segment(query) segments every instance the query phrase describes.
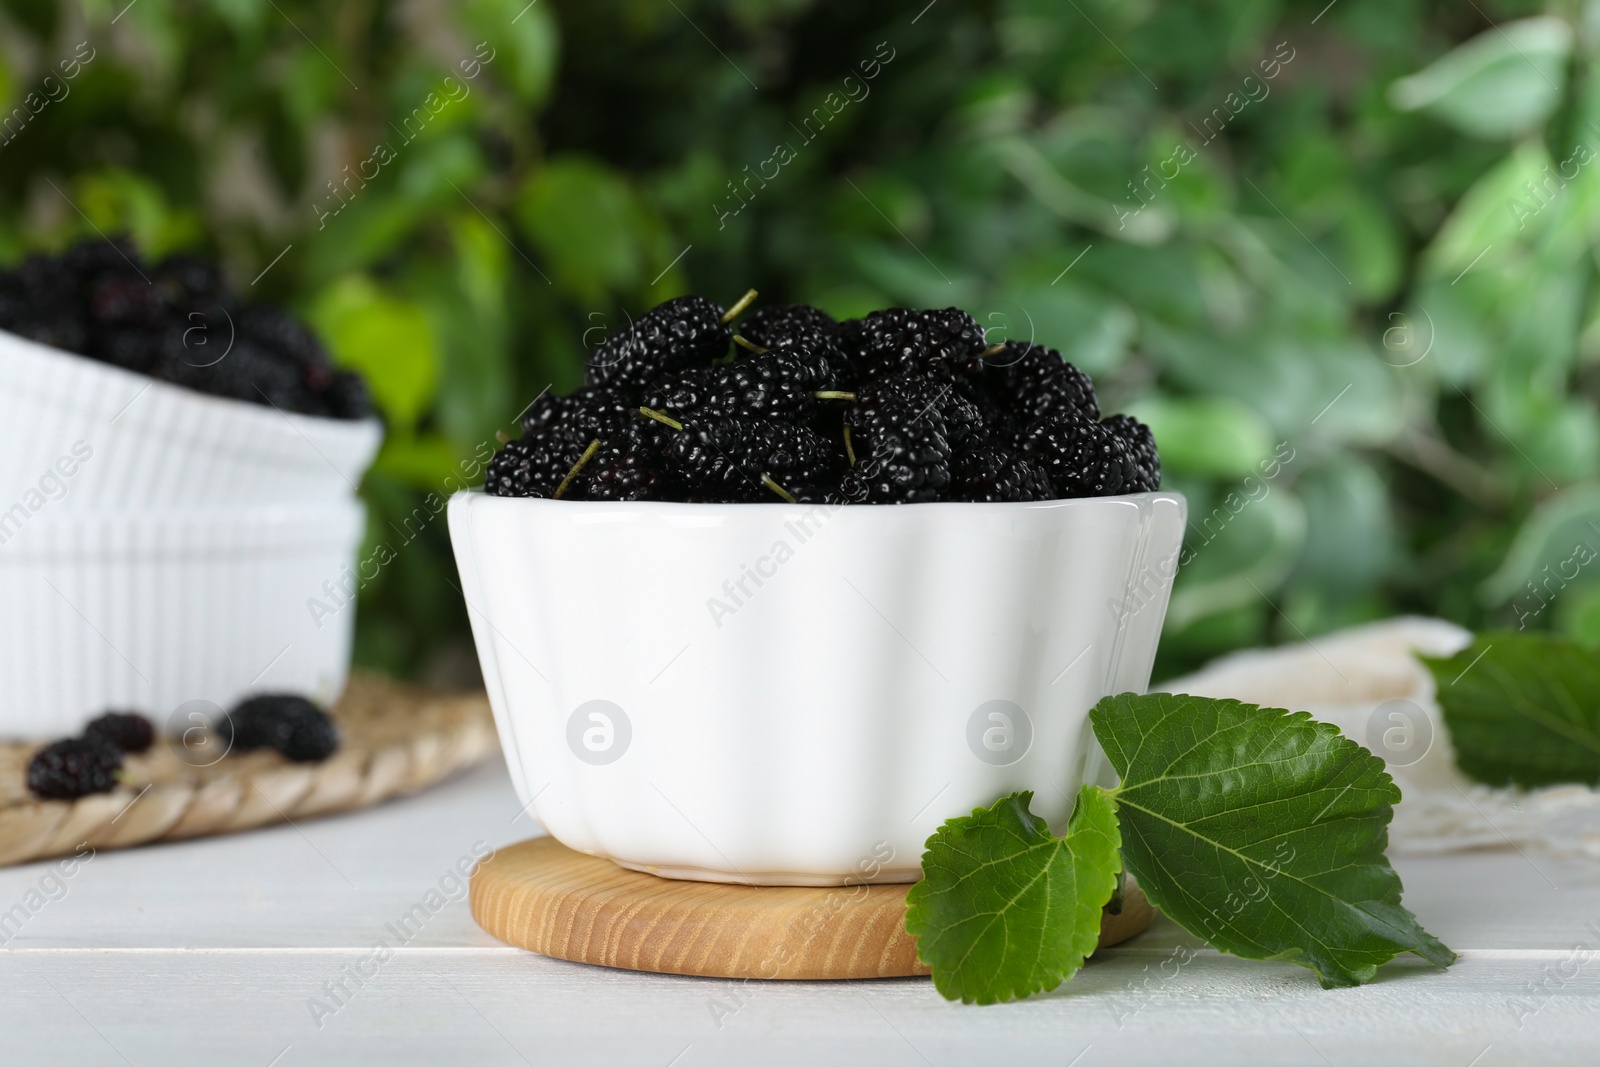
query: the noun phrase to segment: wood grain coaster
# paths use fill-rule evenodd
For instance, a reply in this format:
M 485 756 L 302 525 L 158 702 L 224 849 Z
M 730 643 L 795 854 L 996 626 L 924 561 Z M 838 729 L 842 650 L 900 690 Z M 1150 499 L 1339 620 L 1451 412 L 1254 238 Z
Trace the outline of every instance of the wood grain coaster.
M 473 917 L 486 932 L 513 945 L 555 958 L 640 971 L 713 977 L 781 979 L 851 979 L 927 975 L 903 926 L 907 885 L 815 887 L 756 887 L 668 879 L 624 869 L 608 860 L 578 853 L 547 836 L 502 848 L 478 867 L 471 880 L 470 900 Z M 1146 930 L 1155 913 L 1143 894 L 1130 881 L 1122 912 L 1103 915 L 1099 948 L 1120 943 Z
M 26 764 L 43 742 L 0 742 L 0 867 L 92 848 L 103 849 L 227 833 L 363 807 L 426 787 L 498 751 L 493 721 L 485 694 L 446 695 L 369 674 L 356 674 L 330 713 L 342 733 L 339 750 L 322 763 L 292 763 L 270 750 L 210 755 L 163 738 L 149 752 L 125 757 L 125 777 L 113 791 L 69 801 L 41 801 L 26 788 Z

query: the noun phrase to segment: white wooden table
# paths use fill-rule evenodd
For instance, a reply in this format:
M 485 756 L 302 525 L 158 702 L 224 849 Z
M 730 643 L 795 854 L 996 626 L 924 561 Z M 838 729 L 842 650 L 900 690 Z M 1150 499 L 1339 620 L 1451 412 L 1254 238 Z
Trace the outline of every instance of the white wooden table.
M 0 871 L 0 915 L 20 902 L 27 919 L 1 927 L 0 1062 L 98 1065 L 434 1063 L 686 1066 L 716 1063 L 1039 1064 L 1429 1063 L 1452 1067 L 1600 1062 L 1600 866 L 1509 850 L 1399 861 L 1409 906 L 1463 958 L 1444 975 L 1418 963 L 1393 964 L 1368 988 L 1322 991 L 1309 972 L 1290 965 L 1250 963 L 1211 953 L 1165 920 L 1129 945 L 1109 951 L 1058 992 L 1014 1005 L 978 1008 L 944 1002 L 924 978 L 850 983 L 757 983 L 633 974 L 546 959 L 502 945 L 478 930 L 448 876 L 475 848 L 497 847 L 536 833 L 497 761 L 426 794 L 366 812 L 224 838 L 97 855 L 57 886 L 46 863 Z M 408 913 L 407 941 L 382 960 L 372 946 Z

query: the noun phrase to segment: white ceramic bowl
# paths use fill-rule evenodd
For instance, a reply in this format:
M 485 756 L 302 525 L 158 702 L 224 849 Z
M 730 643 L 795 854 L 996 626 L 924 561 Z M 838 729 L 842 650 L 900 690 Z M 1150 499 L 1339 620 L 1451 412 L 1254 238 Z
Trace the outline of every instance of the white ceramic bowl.
M 0 513 L 37 499 L 53 499 L 52 510 L 110 511 L 332 499 L 351 496 L 381 443 L 382 426 L 374 420 L 352 421 L 288 414 L 267 406 L 214 397 L 39 344 L 0 330 Z
M 357 500 L 333 500 L 307 504 L 225 509 L 96 514 L 43 510 L 0 536 L 0 677 L 5 689 L 0 731 L 12 737 L 64 737 L 107 708 L 145 711 L 162 727 L 193 725 L 181 707 L 202 700 L 224 710 L 251 691 L 291 691 L 330 700 L 342 691 L 348 671 L 355 606 L 329 593 L 323 583 L 349 586 L 364 526 L 364 509 Z
M 1146 687 L 1184 529 L 1184 501 L 1169 493 L 1024 504 L 868 506 L 621 504 L 494 498 L 473 490 L 451 498 L 450 529 L 476 642 L 508 765 L 521 798 L 554 836 L 568 846 L 663 876 L 719 881 L 809 885 L 916 880 L 924 841 L 940 822 L 1017 789 L 1035 790 L 1035 811 L 1057 826 L 1064 823 L 1079 784 L 1100 772 L 1086 713 L 1101 696 Z

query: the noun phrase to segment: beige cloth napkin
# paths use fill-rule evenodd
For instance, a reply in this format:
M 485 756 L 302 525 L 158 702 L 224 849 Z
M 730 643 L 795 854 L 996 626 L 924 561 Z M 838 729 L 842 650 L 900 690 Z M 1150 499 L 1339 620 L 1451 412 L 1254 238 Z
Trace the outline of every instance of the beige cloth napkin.
M 1160 691 L 1233 698 L 1252 704 L 1308 711 L 1383 757 L 1404 796 L 1389 830 L 1392 852 L 1430 853 L 1509 844 L 1600 856 L 1600 792 L 1583 786 L 1561 786 L 1525 791 L 1477 785 L 1456 769 L 1448 733 L 1436 700 L 1433 679 L 1412 653 L 1448 657 L 1470 643 L 1469 632 L 1437 619 L 1402 617 L 1317 637 L 1308 643 L 1236 653 L 1210 663 L 1199 672 L 1152 687 Z

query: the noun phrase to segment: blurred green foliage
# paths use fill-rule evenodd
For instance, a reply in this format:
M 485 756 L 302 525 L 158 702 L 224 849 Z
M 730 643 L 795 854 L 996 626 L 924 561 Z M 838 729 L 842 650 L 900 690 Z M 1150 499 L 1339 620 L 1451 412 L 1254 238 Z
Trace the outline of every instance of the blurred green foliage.
M 431 508 L 539 390 L 577 384 L 586 350 L 627 317 L 679 292 L 816 302 L 842 318 L 888 304 L 967 307 L 999 336 L 1036 336 L 1094 374 L 1108 409 L 1132 408 L 1155 425 L 1171 487 L 1187 492 L 1196 521 L 1158 672 L 1167 674 L 1218 652 L 1407 610 L 1600 637 L 1600 565 L 1572 563 L 1578 543 L 1600 551 L 1600 302 L 1594 250 L 1600 216 L 1600 3 L 1370 0 L 1156 2 L 952 0 L 898 6 L 706 0 L 355 0 L 335 5 L 292 0 L 14 0 L 0 7 L 0 258 L 95 231 L 129 231 L 152 253 L 193 246 L 220 254 L 237 283 L 307 315 L 343 362 L 368 372 L 391 435 L 365 486 L 373 530 L 397 556 L 363 592 L 358 657 L 402 673 L 460 655 L 468 638 L 443 522 Z

